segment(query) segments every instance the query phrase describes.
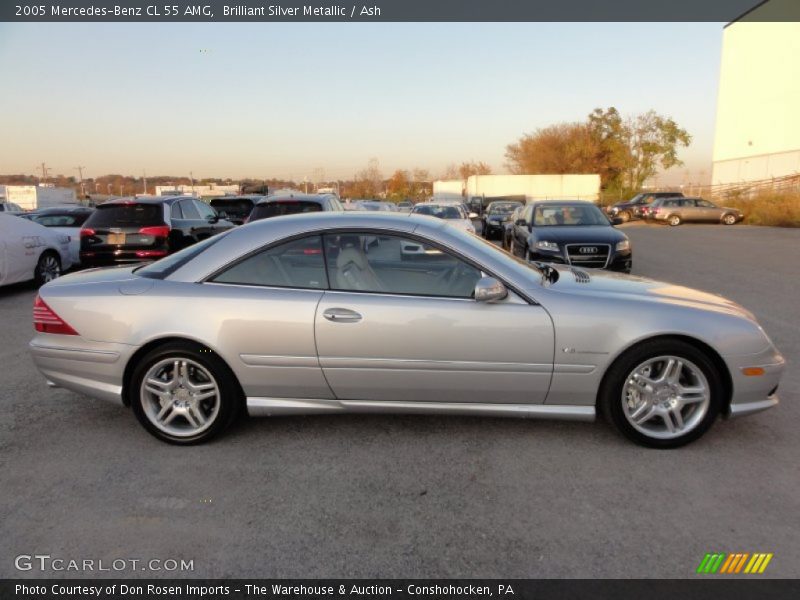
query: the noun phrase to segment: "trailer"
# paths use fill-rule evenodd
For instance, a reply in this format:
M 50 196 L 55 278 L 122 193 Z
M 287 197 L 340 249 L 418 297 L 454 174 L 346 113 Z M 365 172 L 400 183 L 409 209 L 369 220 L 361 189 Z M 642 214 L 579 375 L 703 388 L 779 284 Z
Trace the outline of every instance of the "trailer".
M 0 185 L 0 201 L 18 204 L 23 210 L 28 211 L 36 210 L 53 206 L 59 206 L 73 204 L 78 204 L 75 190 L 70 188 L 60 188 L 44 185 Z
M 475 175 L 468 178 L 464 188 L 465 200 L 470 209 L 481 214 L 490 202 L 503 200 L 523 202 L 523 203 L 542 200 L 583 200 L 598 203 L 600 192 L 600 174 L 547 174 L 545 175 Z

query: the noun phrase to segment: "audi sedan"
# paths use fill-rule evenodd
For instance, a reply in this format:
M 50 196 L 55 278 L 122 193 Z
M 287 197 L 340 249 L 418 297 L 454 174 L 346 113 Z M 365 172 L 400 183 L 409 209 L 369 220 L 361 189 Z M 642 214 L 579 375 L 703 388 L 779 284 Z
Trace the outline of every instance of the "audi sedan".
M 627 437 L 646 446 L 671 449 L 703 435 L 720 416 L 747 415 L 776 405 L 783 358 L 749 311 L 719 296 L 638 277 L 518 260 L 485 240 L 429 217 L 376 213 L 315 213 L 260 220 L 212 237 L 158 261 L 144 265 L 82 271 L 50 282 L 41 289 L 34 305 L 35 336 L 29 347 L 38 368 L 50 384 L 129 407 L 145 429 L 162 440 L 180 445 L 207 441 L 223 431 L 239 414 L 264 415 L 371 412 L 475 415 L 592 420 L 601 412 Z M 411 262 L 400 260 L 404 242 L 436 250 Z
M 611 222 L 596 205 L 586 201 L 542 201 L 528 204 L 517 217 L 510 230 L 510 252 L 527 260 L 566 264 L 579 267 L 600 268 L 629 273 L 632 268 L 632 249 L 628 236 L 613 227 L 613 223 L 621 223 L 620 219 Z

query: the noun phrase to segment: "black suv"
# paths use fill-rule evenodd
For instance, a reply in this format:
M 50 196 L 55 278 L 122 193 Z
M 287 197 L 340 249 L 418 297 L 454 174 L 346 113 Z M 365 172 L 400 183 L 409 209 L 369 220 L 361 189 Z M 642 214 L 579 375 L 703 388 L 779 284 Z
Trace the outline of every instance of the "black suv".
M 256 203 L 266 196 L 261 195 L 243 195 L 239 196 L 228 196 L 215 198 L 210 201 L 210 205 L 216 210 L 220 217 L 229 221 L 236 225 L 240 225 L 246 222 Z
M 117 199 L 99 205 L 94 212 L 84 223 L 80 233 L 80 259 L 84 266 L 101 266 L 139 262 L 159 258 L 233 227 L 231 222 L 220 219 L 215 210 L 205 203 L 192 197 L 143 197 Z
M 503 239 L 505 234 L 506 226 L 515 210 L 524 204 L 516 201 L 495 201 L 490 203 L 482 217 L 482 236 L 488 240 L 495 238 Z
M 337 197 L 331 194 L 316 194 L 290 193 L 278 195 L 269 196 L 257 202 L 249 217 L 248 222 L 274 217 L 299 213 L 316 212 L 342 212 L 344 209 Z
M 636 218 L 643 218 L 642 209 L 650 205 L 658 198 L 677 197 L 683 197 L 682 192 L 647 192 L 638 194 L 629 200 L 621 202 L 606 208 L 606 212 L 612 217 L 619 217 L 624 223 Z

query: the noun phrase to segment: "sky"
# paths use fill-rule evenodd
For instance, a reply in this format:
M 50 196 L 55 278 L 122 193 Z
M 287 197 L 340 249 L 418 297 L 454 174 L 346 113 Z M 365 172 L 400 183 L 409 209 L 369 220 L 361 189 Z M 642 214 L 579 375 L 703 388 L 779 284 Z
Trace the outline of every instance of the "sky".
M 559 122 L 583 120 L 595 107 L 615 106 L 624 116 L 651 110 L 672 117 L 693 136 L 693 143 L 679 155 L 686 164 L 661 176 L 660 183 L 704 182 L 710 175 L 723 23 L 372 23 L 32 24 L 0 23 L 0 174 L 35 173 L 44 160 L 53 174 L 77 175 L 76 166 L 84 166 L 84 178 L 112 173 L 234 178 L 349 179 L 374 157 L 387 178 L 395 169 L 427 168 L 435 177 L 449 164 L 473 160 L 486 162 L 498 173 L 506 172 L 504 148 L 525 133 Z

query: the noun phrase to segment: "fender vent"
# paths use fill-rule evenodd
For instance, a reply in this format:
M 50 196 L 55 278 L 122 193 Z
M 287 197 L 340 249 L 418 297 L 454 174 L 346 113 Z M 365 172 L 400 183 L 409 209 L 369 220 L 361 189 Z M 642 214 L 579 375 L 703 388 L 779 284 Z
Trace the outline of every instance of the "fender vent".
M 589 274 L 585 271 L 574 268 L 569 269 L 573 274 L 577 283 L 590 283 L 591 279 Z

